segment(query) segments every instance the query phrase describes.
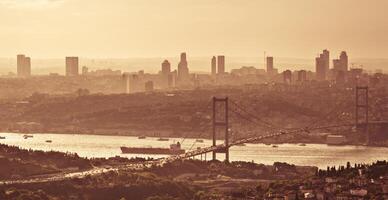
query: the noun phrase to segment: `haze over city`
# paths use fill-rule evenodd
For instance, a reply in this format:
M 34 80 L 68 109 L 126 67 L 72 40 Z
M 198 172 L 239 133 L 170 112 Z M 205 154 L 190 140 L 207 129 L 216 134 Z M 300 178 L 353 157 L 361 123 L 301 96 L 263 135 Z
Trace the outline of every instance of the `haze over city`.
M 0 200 L 272 200 L 388 200 L 388 85 L 388 1 L 376 0 L 138 0 L 0 0 L 0 158 Z
M 20 53 L 28 54 L 35 58 L 60 58 L 71 55 L 93 58 L 164 57 L 171 57 L 183 51 L 187 52 L 193 57 L 206 56 L 218 53 L 229 56 L 250 57 L 262 56 L 264 50 L 277 57 L 296 58 L 312 58 L 322 49 L 327 48 L 338 54 L 345 49 L 354 58 L 388 58 L 388 26 L 387 1 L 383 0 L 366 1 L 362 0 L 332 0 L 322 1 L 300 0 L 293 1 L 285 0 L 270 1 L 230 0 L 162 0 L 115 0 L 114 2 L 103 0 L 0 0 L 0 21 L 2 28 L 0 35 L 0 57 L 12 57 Z

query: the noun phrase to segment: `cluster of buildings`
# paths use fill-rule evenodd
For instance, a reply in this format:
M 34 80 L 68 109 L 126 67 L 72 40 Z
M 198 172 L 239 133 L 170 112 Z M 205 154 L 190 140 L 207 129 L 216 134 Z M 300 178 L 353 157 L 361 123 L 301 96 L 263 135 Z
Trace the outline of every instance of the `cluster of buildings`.
M 359 169 L 357 174 L 354 173 L 346 175 L 331 176 L 317 177 L 311 178 L 303 183 L 291 184 L 279 190 L 268 191 L 265 195 L 265 200 L 294 200 L 299 199 L 322 200 L 352 200 L 375 199 L 388 199 L 388 176 L 382 176 L 375 178 L 369 177 L 364 173 L 365 169 Z M 349 169 L 341 169 L 345 171 Z
M 326 80 L 334 80 L 337 82 L 341 82 L 341 83 L 345 82 L 345 80 L 347 76 L 349 71 L 348 66 L 348 57 L 346 52 L 342 51 L 339 57 L 339 59 L 333 59 L 333 66 L 334 67 L 330 68 L 330 52 L 326 49 L 315 59 L 316 63 L 316 79 L 321 81 Z
M 101 69 L 103 70 L 90 71 L 86 66 L 82 67 L 81 75 L 88 76 L 114 76 L 121 79 L 123 92 L 128 93 L 151 91 L 155 89 L 160 90 L 176 88 L 183 89 L 191 89 L 202 86 L 215 85 L 232 85 L 255 84 L 274 82 L 290 84 L 302 83 L 308 81 L 328 81 L 338 83 L 344 83 L 358 79 L 364 75 L 362 68 L 357 68 L 349 69 L 348 62 L 348 57 L 345 51 L 341 52 L 338 59 L 333 59 L 331 68 L 330 53 L 328 50 L 324 50 L 315 60 L 316 68 L 315 72 L 304 70 L 299 70 L 295 71 L 287 70 L 279 73 L 277 68 L 274 67 L 274 57 L 266 57 L 266 69 L 260 69 L 253 66 L 244 66 L 227 72 L 225 66 L 225 55 L 212 56 L 210 63 L 210 69 L 211 73 L 190 73 L 188 61 L 186 53 L 181 53 L 179 61 L 175 70 L 172 70 L 171 64 L 168 60 L 164 60 L 161 64 L 161 70 L 155 74 L 146 73 L 142 70 L 137 72 L 130 73 L 126 72 L 122 73 L 121 70 Z M 27 77 L 31 76 L 31 59 L 23 55 L 17 55 L 17 73 L 18 77 Z M 72 77 L 80 75 L 79 64 L 79 57 L 65 57 L 65 76 Z

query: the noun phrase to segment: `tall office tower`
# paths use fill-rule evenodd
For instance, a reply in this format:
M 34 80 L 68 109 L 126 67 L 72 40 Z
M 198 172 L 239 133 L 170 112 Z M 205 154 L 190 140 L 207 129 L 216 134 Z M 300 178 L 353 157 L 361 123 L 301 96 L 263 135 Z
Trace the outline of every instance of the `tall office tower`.
M 181 53 L 179 65 L 178 63 L 178 80 L 182 82 L 185 82 L 189 80 L 189 74 L 188 63 L 186 57 L 186 53 Z
M 75 76 L 79 75 L 79 61 L 78 57 L 66 57 L 66 76 Z
M 23 76 L 23 71 L 25 60 L 25 55 L 20 55 L 22 54 L 18 55 L 17 56 L 17 75 L 19 76 Z
M 31 75 L 31 59 L 29 57 L 25 57 L 25 55 L 20 55 L 22 54 L 18 55 L 17 56 L 17 76 L 22 77 L 27 77 Z
M 344 71 L 342 72 L 347 72 L 348 70 L 348 57 L 345 51 L 342 51 L 340 55 L 339 59 L 334 59 L 333 62 L 333 68 L 335 72 Z
M 218 74 L 224 74 L 225 72 L 225 56 L 221 55 L 217 57 L 217 65 L 218 63 L 217 68 Z
M 290 84 L 292 81 L 292 74 L 291 70 L 287 70 L 283 72 L 283 77 L 284 83 Z
M 24 66 L 25 64 L 24 68 L 24 72 L 25 76 L 30 76 L 31 74 L 31 58 L 29 57 L 25 57 L 25 61 Z
M 267 74 L 269 75 L 273 75 L 274 68 L 273 63 L 273 57 L 266 57 L 266 62 Z
M 325 62 L 322 58 L 322 53 L 321 56 L 316 58 L 316 79 L 319 80 L 326 80 L 326 69 Z
M 168 76 L 170 74 L 171 70 L 171 66 L 168 60 L 164 60 L 162 64 L 162 73 L 164 76 Z
M 212 76 L 215 76 L 217 73 L 217 61 L 215 56 L 213 56 L 211 60 L 211 72 Z
M 346 51 L 342 51 L 340 55 L 340 60 L 342 68 L 341 67 L 342 71 L 347 72 L 348 70 L 348 57 Z
M 325 79 L 328 79 L 330 68 L 330 53 L 326 48 L 321 55 L 322 58 L 324 63 L 325 71 Z

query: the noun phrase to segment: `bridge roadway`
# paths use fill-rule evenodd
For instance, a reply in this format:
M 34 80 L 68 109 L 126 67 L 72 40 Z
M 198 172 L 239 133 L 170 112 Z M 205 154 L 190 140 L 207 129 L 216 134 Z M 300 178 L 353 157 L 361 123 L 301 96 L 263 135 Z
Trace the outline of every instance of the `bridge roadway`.
M 237 140 L 230 143 L 229 146 L 230 147 L 246 143 L 252 143 L 257 142 L 264 139 L 269 138 L 275 137 L 288 134 L 293 134 L 303 132 L 307 132 L 315 130 L 334 128 L 355 126 L 353 125 L 355 124 L 341 124 L 339 125 L 323 126 L 312 128 L 301 128 L 290 130 L 282 130 L 272 133 L 265 135 L 253 137 L 242 139 Z M 202 148 L 187 152 L 183 154 L 179 155 L 171 156 L 160 160 L 161 164 L 165 164 L 166 163 L 189 158 L 199 155 L 215 151 L 219 151 L 225 149 L 225 143 L 214 146 L 206 147 L 207 148 Z
M 167 163 L 185 159 L 190 158 L 194 156 L 203 154 L 215 151 L 219 151 L 225 149 L 225 144 L 219 144 L 219 145 L 202 148 L 187 152 L 183 154 L 179 155 L 170 156 L 165 158 L 158 159 L 153 161 L 148 161 L 141 163 L 137 163 L 129 164 L 117 167 L 95 167 L 89 170 L 78 172 L 73 172 L 53 174 L 38 176 L 31 178 L 20 179 L 14 180 L 6 180 L 0 181 L 0 185 L 24 184 L 39 183 L 43 183 L 59 181 L 67 180 L 75 178 L 83 178 L 87 176 L 97 175 L 122 169 L 129 170 L 139 170 L 152 167 L 153 166 L 162 166 Z M 259 141 L 263 139 L 275 137 L 287 134 L 290 134 L 322 129 L 332 128 L 339 127 L 352 126 L 355 124 L 345 124 L 341 125 L 325 126 L 313 128 L 305 128 L 297 129 L 286 131 L 281 130 L 277 132 L 265 135 L 241 139 L 235 141 L 230 143 L 229 147 L 241 144 L 247 143 L 251 143 Z

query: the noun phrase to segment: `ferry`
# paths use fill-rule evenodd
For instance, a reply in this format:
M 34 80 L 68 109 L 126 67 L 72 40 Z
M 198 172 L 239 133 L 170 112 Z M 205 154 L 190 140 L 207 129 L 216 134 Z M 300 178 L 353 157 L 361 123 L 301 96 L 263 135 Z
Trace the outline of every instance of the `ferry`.
M 169 141 L 169 138 L 158 138 L 158 141 Z
M 139 136 L 138 139 L 146 139 L 146 136 Z
M 181 145 L 178 141 L 176 144 L 172 144 L 171 143 L 170 148 L 161 148 L 143 147 L 120 147 L 121 150 L 123 154 L 154 154 L 173 155 L 177 155 L 185 153 L 185 149 L 181 149 Z

